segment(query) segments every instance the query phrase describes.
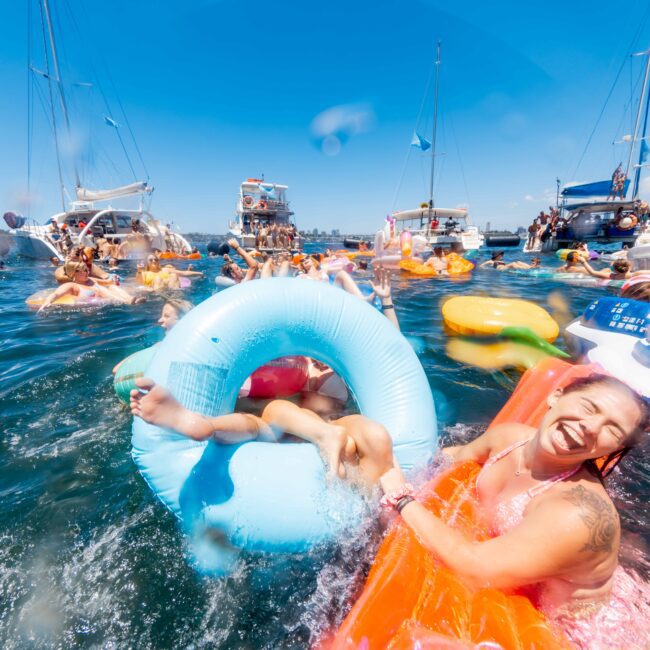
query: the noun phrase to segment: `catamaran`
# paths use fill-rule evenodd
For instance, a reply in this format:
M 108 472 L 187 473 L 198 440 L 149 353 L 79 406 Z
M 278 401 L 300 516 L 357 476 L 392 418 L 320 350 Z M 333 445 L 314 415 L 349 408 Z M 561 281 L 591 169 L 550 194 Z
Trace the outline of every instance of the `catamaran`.
M 561 225 L 541 246 L 544 251 L 567 247 L 576 241 L 606 244 L 617 243 L 627 247 L 649 243 L 650 233 L 641 223 L 639 217 L 650 212 L 648 205 L 640 200 L 639 195 L 641 170 L 649 165 L 650 151 L 646 139 L 650 95 L 648 83 L 650 72 L 650 50 L 632 55 L 646 57 L 646 62 L 633 133 L 621 141 L 630 143 L 626 167 L 621 163 L 609 180 L 565 186 L 561 193 L 563 200 L 561 206 Z M 638 145 L 638 164 L 632 163 Z M 629 176 L 632 168 L 634 172 L 632 183 Z M 630 185 L 632 186 L 631 197 L 627 198 Z M 640 136 L 641 121 L 643 123 Z
M 237 239 L 242 247 L 249 249 L 257 248 L 266 252 L 274 252 L 285 250 L 299 251 L 302 247 L 302 241 L 291 218 L 294 214 L 290 209 L 286 194 L 288 186 L 267 182 L 262 179 L 250 178 L 241 183 L 236 209 L 236 220 L 229 222 L 229 233 Z M 279 237 L 277 233 L 279 228 L 290 234 L 290 238 Z
M 10 232 L 17 253 L 25 257 L 44 260 L 55 257 L 62 261 L 64 257 L 64 250 L 61 246 L 61 234 L 65 229 L 69 233 L 73 244 L 91 245 L 95 239 L 105 238 L 120 245 L 136 232 L 147 236 L 151 247 L 164 251 L 186 254 L 191 252 L 191 246 L 181 234 L 174 231 L 173 224 L 161 224 L 144 206 L 144 200 L 154 189 L 145 182 L 139 182 L 109 190 L 92 191 L 81 187 L 76 188 L 77 200 L 70 203 L 69 209 L 55 214 L 44 224 L 26 220 L 11 213 L 5 214 L 5 220 L 10 227 Z M 109 205 L 102 207 L 96 205 L 104 202 L 134 196 L 140 196 L 140 205 L 135 209 L 118 209 Z
M 83 185 L 76 160 L 74 160 L 74 197 L 71 201 L 64 180 L 61 150 L 74 148 L 70 144 L 75 141 L 68 108 L 67 93 L 62 78 L 55 38 L 54 24 L 59 24 L 53 17 L 49 0 L 39 0 L 40 28 L 44 36 L 42 60 L 37 67 L 30 58 L 28 65 L 30 80 L 28 87 L 28 189 L 31 182 L 31 141 L 33 125 L 33 102 L 36 94 L 49 97 L 47 121 L 53 132 L 61 197 L 62 211 L 54 214 L 42 225 L 30 216 L 22 217 L 10 211 L 4 216 L 18 254 L 37 259 L 64 258 L 64 248 L 60 243 L 62 230 L 68 233 L 72 244 L 90 244 L 95 237 L 104 237 L 118 244 L 135 233 L 146 236 L 152 247 L 181 254 L 191 253 L 191 245 L 174 228 L 172 224 L 161 224 L 145 206 L 145 200 L 151 196 L 153 188 L 148 181 L 138 181 L 110 189 L 91 189 Z M 130 168 L 135 177 L 135 171 L 124 142 L 118 131 L 120 124 L 110 115 L 104 115 L 103 123 L 115 131 Z M 114 208 L 109 202 L 128 197 L 140 197 L 139 205 L 134 209 Z M 132 130 L 128 125 L 128 130 L 144 167 Z M 47 94 L 37 85 L 43 78 L 47 84 Z M 101 90 L 106 110 L 110 113 L 108 99 Z M 91 88 L 93 84 L 79 83 L 74 86 Z M 63 133 L 69 138 L 66 142 L 60 143 Z M 33 56 L 31 45 L 28 49 Z
M 437 46 L 433 123 L 431 143 L 416 132 L 411 144 L 425 151 L 431 148 L 431 163 L 429 185 L 429 201 L 421 204 L 419 208 L 393 212 L 385 226 L 386 237 L 390 238 L 395 228 L 402 231 L 407 230 L 413 234 L 425 238 L 430 247 L 449 247 L 456 251 L 464 251 L 478 249 L 484 244 L 484 238 L 477 226 L 472 225 L 467 208 L 446 208 L 436 207 L 434 201 L 434 185 L 438 107 L 440 57 L 440 42 Z

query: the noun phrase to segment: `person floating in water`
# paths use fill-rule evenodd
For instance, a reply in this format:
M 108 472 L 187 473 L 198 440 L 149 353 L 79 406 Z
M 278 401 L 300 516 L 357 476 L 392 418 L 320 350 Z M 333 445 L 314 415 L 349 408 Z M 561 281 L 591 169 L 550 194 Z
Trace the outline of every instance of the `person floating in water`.
M 618 514 L 605 488 L 604 479 L 632 447 L 646 438 L 650 420 L 649 406 L 631 387 L 611 376 L 597 374 L 576 380 L 547 397 L 547 411 L 537 429 L 518 423 L 504 423 L 493 427 L 468 444 L 442 449 L 453 462 L 475 461 L 483 466 L 476 483 L 477 498 L 494 537 L 482 542 L 470 541 L 427 509 L 407 483 L 393 455 L 391 438 L 381 425 L 358 414 L 327 422 L 314 413 L 281 399 L 270 402 L 259 417 L 244 413 L 210 417 L 189 411 L 160 386 L 145 377 L 135 381 L 140 389 L 131 391 L 131 413 L 154 425 L 173 429 L 196 440 L 213 439 L 223 443 L 238 443 L 255 439 L 276 440 L 284 433 L 292 434 L 317 445 L 332 477 L 347 477 L 347 466 L 357 466 L 355 476 L 361 487 L 382 486 L 384 506 L 395 510 L 437 560 L 475 585 L 526 592 L 550 619 L 560 626 L 571 642 L 581 649 L 638 647 L 638 625 L 650 620 L 649 587 L 618 565 L 621 530 Z

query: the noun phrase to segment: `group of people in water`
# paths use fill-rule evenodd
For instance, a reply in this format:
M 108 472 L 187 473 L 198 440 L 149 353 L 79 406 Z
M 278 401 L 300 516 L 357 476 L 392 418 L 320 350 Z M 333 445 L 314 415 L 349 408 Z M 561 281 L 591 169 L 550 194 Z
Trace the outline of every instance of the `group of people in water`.
M 136 304 L 144 302 L 145 298 L 142 292 L 151 291 L 178 290 L 186 287 L 192 278 L 203 277 L 203 272 L 194 271 L 190 264 L 187 269 L 180 269 L 168 263 L 163 264 L 160 258 L 160 251 L 155 249 L 147 255 L 145 261 L 138 263 L 134 282 L 127 288 L 122 283 L 122 278 L 118 275 L 119 261 L 115 258 L 100 258 L 100 248 L 96 246 L 73 245 L 68 251 L 63 264 L 54 255 L 50 260 L 54 267 L 54 278 L 57 284 L 56 288 L 48 294 L 39 307 L 39 312 L 43 312 L 65 296 L 73 296 L 76 304 L 86 304 L 98 302 L 108 302 L 120 304 Z M 102 262 L 106 264 L 107 268 L 100 266 Z
M 164 388 L 146 377 L 136 380 L 138 389 L 131 392 L 131 412 L 149 423 L 172 429 L 195 440 L 215 440 L 229 445 L 257 439 L 275 440 L 279 431 L 317 445 L 332 478 L 353 479 L 361 491 L 383 491 L 382 506 L 397 513 L 435 557 L 473 585 L 518 591 L 529 596 L 546 615 L 561 628 L 568 639 L 578 648 L 628 648 L 634 633 L 632 622 L 625 619 L 629 604 L 647 596 L 639 583 L 618 564 L 621 530 L 618 514 L 605 486 L 607 476 L 631 448 L 645 441 L 650 423 L 650 405 L 628 385 L 609 375 L 596 374 L 577 380 L 548 396 L 545 416 L 538 428 L 512 423 L 496 425 L 469 443 L 441 450 L 451 462 L 476 461 L 483 466 L 476 484 L 476 495 L 493 536 L 485 542 L 471 542 L 422 505 L 393 457 L 391 436 L 381 425 L 358 414 L 340 414 L 341 402 L 335 400 L 323 408 L 315 403 L 283 399 L 266 400 L 255 413 L 239 411 L 213 418 L 189 411 Z M 314 258 L 307 256 L 299 262 L 301 279 L 318 281 L 325 280 Z M 381 299 L 392 301 L 388 287 Z M 332 371 L 326 367 L 322 370 L 330 380 Z
M 578 648 L 625 647 L 632 623 L 625 623 L 626 600 L 643 598 L 639 586 L 619 565 L 620 523 L 616 508 L 606 490 L 606 477 L 628 451 L 646 439 L 650 420 L 649 404 L 625 383 L 608 375 L 596 375 L 577 380 L 547 397 L 547 412 L 538 428 L 513 423 L 496 425 L 469 443 L 441 450 L 451 462 L 474 460 L 482 465 L 475 492 L 493 537 L 485 542 L 470 542 L 422 505 L 394 459 L 389 431 L 362 415 L 344 413 L 349 394 L 344 382 L 326 365 L 310 359 L 309 378 L 297 399 L 274 399 L 255 406 L 239 401 L 247 410 L 213 418 L 190 412 L 163 387 L 146 378 L 137 379 L 130 406 L 133 415 L 196 440 L 213 439 L 225 444 L 257 439 L 272 439 L 279 430 L 318 446 L 331 477 L 346 480 L 353 476 L 358 489 L 383 492 L 382 505 L 398 514 L 436 558 L 473 584 L 526 593 Z M 293 256 L 287 251 L 264 256 L 243 249 L 235 239 L 227 243 L 243 264 L 226 253 L 221 274 L 238 284 L 260 278 L 295 276 L 296 281 L 330 282 L 364 301 L 379 299 L 382 313 L 399 329 L 392 296 L 390 271 L 378 267 L 370 284 L 371 294 L 365 294 L 352 275 L 345 270 L 327 271 L 336 254 Z M 116 302 L 133 303 L 139 300 L 94 263 L 95 251 L 73 246 L 64 264 L 55 270 L 60 286 L 50 297 L 87 292 Z M 630 297 L 650 301 L 650 276 L 641 272 L 635 274 L 627 260 L 618 258 L 609 269 L 594 270 L 584 245 L 570 252 L 560 271 L 628 280 Z M 152 252 L 137 269 L 138 282 L 154 290 L 181 288 L 181 280 L 199 273 L 166 266 Z M 171 299 L 165 302 L 158 322 L 167 333 L 193 305 L 183 300 Z M 481 267 L 524 269 L 540 267 L 540 260 L 506 262 L 502 251 L 494 253 Z M 435 249 L 428 262 L 437 270 L 444 270 L 445 250 Z

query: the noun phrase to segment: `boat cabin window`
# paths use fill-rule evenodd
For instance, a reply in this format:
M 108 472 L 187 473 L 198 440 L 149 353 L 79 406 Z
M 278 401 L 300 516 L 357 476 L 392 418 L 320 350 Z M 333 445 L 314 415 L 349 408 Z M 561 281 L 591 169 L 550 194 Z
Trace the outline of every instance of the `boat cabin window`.
M 128 215 L 119 214 L 115 215 L 115 219 L 116 225 L 118 232 L 123 230 L 130 231 L 131 229 L 131 224 L 132 218 Z

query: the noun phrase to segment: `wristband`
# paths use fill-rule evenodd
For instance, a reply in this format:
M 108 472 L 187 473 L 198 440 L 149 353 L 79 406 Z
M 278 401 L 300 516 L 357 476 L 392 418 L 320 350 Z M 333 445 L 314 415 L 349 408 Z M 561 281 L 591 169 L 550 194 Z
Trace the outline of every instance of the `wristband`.
M 410 503 L 415 501 L 415 498 L 409 495 L 403 497 L 399 500 L 395 506 L 395 509 L 400 515 L 404 507 Z
M 390 303 L 384 306 L 383 303 L 381 307 L 382 311 L 393 309 L 394 309 L 394 305 L 392 303 Z

